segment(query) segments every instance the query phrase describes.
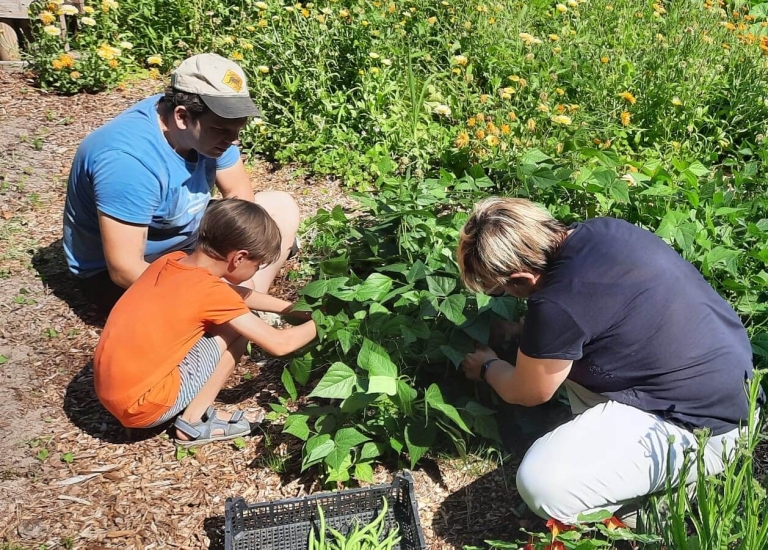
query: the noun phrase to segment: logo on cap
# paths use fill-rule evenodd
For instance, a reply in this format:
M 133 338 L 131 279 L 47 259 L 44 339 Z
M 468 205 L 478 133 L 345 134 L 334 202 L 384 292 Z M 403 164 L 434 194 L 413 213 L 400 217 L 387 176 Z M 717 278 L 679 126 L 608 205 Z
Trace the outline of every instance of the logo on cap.
M 237 93 L 240 93 L 243 87 L 243 81 L 241 77 L 232 70 L 230 68 L 225 74 L 222 80 L 222 83 L 230 88 Z

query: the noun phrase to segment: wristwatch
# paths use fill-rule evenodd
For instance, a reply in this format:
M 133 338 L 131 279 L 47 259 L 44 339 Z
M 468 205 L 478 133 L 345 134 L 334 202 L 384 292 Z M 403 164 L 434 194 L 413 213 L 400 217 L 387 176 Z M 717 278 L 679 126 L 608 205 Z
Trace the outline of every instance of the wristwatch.
M 481 367 L 480 374 L 480 379 L 484 381 L 486 377 L 486 373 L 489 367 L 493 362 L 498 361 L 501 359 L 499 358 L 492 358 L 483 363 Z

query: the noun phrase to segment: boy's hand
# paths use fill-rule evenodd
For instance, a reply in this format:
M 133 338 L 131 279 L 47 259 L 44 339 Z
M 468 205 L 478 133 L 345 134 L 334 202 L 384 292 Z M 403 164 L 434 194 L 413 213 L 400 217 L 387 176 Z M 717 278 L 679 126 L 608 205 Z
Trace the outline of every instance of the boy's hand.
M 310 321 L 312 313 L 311 311 L 289 311 L 285 314 L 296 320 L 303 322 Z

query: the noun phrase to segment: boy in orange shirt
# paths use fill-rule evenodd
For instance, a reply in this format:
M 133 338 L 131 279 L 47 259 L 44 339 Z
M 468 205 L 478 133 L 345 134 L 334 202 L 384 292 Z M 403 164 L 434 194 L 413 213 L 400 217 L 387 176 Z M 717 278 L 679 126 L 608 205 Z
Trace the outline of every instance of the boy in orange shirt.
M 258 204 L 240 199 L 225 199 L 210 204 L 201 223 L 196 250 L 189 255 L 180 251 L 168 254 L 153 262 L 116 304 L 109 317 L 95 352 L 94 379 L 96 392 L 103 405 L 126 427 L 154 427 L 174 418 L 178 445 L 191 446 L 248 435 L 252 428 L 241 410 L 231 414 L 215 411 L 212 404 L 250 341 L 272 355 L 284 355 L 303 347 L 316 337 L 316 326 L 312 320 L 280 331 L 261 321 L 251 310 L 291 313 L 292 303 L 236 286 L 252 278 L 257 270 L 280 258 L 281 234 L 275 222 Z

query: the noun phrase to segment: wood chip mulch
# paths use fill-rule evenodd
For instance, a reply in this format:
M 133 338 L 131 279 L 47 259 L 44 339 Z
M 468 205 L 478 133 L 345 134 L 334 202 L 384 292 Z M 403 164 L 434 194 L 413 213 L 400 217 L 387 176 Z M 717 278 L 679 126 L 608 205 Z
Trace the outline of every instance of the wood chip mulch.
M 281 437 L 279 426 L 268 426 L 241 450 L 230 444 L 214 444 L 179 460 L 165 432 L 123 430 L 100 405 L 93 392 L 91 358 L 101 327 L 68 274 L 61 250 L 61 217 L 69 164 L 80 141 L 88 133 L 137 100 L 162 89 L 162 81 L 137 81 L 106 93 L 65 97 L 41 92 L 22 72 L 0 71 L 0 335 L 0 540 L 26 548 L 83 548 L 220 548 L 225 498 L 242 495 L 249 503 L 306 495 L 322 490 L 312 475 L 300 475 L 295 466 L 301 450 L 293 439 Z M 458 548 L 490 538 L 516 539 L 521 509 L 514 487 L 514 469 L 496 467 L 494 463 L 437 460 L 414 472 L 420 519 L 430 548 Z M 251 173 L 255 189 L 284 189 L 294 194 L 304 215 L 339 204 L 355 209 L 337 181 L 301 178 L 290 166 L 277 169 L 255 159 Z M 280 377 L 282 363 L 252 357 L 237 368 L 230 387 L 220 396 L 225 407 L 265 408 L 283 392 Z M 286 296 L 295 294 L 295 284 L 282 275 L 276 283 L 276 293 Z M 380 466 L 375 473 L 376 483 L 388 483 L 397 469 Z M 285 463 L 289 473 L 275 473 Z

